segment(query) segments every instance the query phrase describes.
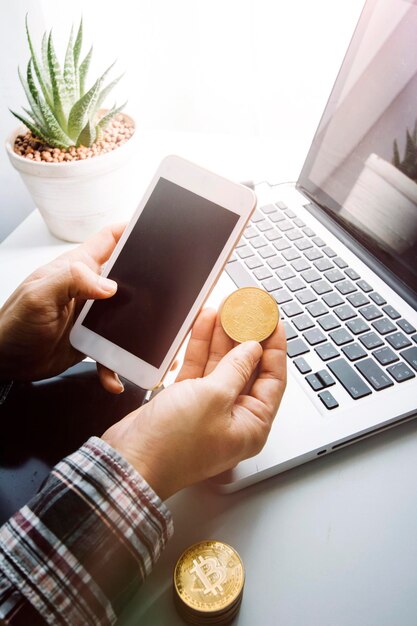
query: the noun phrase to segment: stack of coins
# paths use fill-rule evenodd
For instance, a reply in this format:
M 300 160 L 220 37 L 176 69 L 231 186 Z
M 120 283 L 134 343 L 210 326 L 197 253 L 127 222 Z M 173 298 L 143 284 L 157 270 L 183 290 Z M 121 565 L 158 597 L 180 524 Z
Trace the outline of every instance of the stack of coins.
M 279 312 L 277 304 L 273 297 L 264 290 L 256 287 L 246 287 L 237 290 L 229 295 L 224 302 L 221 310 L 220 319 L 222 326 L 226 333 L 234 340 L 240 343 L 248 340 L 263 341 L 269 337 L 275 329 L 279 321 Z
M 178 612 L 187 623 L 201 626 L 213 624 L 220 625 L 229 624 L 236 616 L 239 610 L 243 593 L 244 579 L 244 570 L 242 562 L 237 552 L 230 546 L 224 543 L 216 541 L 205 541 L 193 545 L 186 550 L 177 561 L 174 572 L 174 599 Z

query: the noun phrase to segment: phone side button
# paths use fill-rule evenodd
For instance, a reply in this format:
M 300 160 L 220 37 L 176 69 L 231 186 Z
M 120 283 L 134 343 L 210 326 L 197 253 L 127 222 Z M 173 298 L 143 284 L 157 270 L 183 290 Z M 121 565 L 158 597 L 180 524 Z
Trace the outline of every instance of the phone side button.
M 247 270 L 237 261 L 235 261 L 226 265 L 225 270 L 229 276 L 231 278 L 238 288 L 247 287 L 257 287 L 258 285 L 255 280 Z

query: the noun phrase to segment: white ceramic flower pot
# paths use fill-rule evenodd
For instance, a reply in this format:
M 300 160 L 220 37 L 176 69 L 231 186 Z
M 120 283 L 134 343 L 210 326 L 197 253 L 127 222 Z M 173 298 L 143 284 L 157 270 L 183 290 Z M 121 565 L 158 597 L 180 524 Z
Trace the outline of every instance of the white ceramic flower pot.
M 26 128 L 22 126 L 13 132 L 6 143 L 7 153 L 12 164 L 19 172 L 35 203 L 52 234 L 67 241 L 81 242 L 109 223 L 120 220 L 121 216 L 133 211 L 137 202 L 131 165 L 137 140 L 136 131 L 126 143 L 110 152 L 84 160 L 54 163 L 32 161 L 16 154 L 13 149 L 17 135 L 26 133 Z

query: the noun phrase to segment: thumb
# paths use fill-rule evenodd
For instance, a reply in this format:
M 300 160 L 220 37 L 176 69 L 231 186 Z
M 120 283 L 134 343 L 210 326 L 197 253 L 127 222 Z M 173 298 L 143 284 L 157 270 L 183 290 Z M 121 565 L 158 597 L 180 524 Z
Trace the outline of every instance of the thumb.
M 209 376 L 209 378 L 234 394 L 235 398 L 242 392 L 249 381 L 262 355 L 263 350 L 260 344 L 254 341 L 247 341 L 237 346 L 225 355 L 221 360 L 213 372 Z
M 65 305 L 70 302 L 73 298 L 90 299 L 108 298 L 115 293 L 117 289 L 117 283 L 107 278 L 102 277 L 95 272 L 83 262 L 78 261 L 76 262 L 70 262 L 66 268 L 45 279 L 48 283 L 48 288 L 52 291 L 53 299 L 60 305 Z

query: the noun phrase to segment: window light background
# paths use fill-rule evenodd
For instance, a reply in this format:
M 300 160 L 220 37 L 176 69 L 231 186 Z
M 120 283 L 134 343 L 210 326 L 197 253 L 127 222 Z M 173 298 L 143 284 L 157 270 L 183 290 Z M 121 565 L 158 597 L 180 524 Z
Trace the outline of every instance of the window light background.
M 90 43 L 95 44 L 90 76 L 94 78 L 114 60 L 118 59 L 114 74 L 125 71 L 125 75 L 107 103 L 129 101 L 125 110 L 135 116 L 139 131 L 165 145 L 167 150 L 204 162 L 204 146 L 210 146 L 210 162 L 201 163 L 236 178 L 295 180 L 309 146 L 363 5 L 363 0 L 338 1 L 330 0 L 128 0 L 109 1 L 15 0 L 11 3 L 2 2 L 0 10 L 0 78 L 1 134 L 4 139 L 16 124 L 7 108 L 20 109 L 25 100 L 17 75 L 17 65 L 25 67 L 29 56 L 24 30 L 24 17 L 28 11 L 33 39 L 39 43 L 44 30 L 53 28 L 56 47 L 61 59 L 72 23 L 77 26 L 82 14 L 84 22 L 84 55 Z M 2 150 L 0 156 L 0 239 L 10 232 L 33 208 L 32 201 Z M 230 162 L 237 144 L 242 157 L 239 167 Z

